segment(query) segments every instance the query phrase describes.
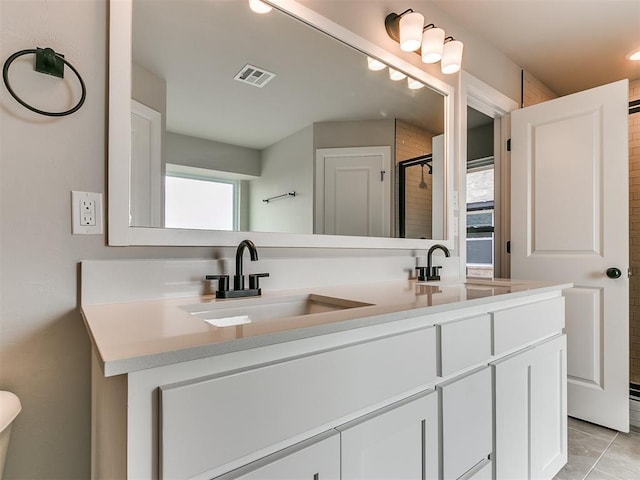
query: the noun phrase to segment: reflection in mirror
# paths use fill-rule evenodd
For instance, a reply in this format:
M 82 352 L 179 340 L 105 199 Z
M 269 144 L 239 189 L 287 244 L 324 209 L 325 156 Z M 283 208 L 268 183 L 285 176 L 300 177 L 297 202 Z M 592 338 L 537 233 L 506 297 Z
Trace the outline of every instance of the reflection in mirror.
M 376 71 L 367 68 L 368 56 L 276 9 L 265 15 L 253 14 L 246 1 L 168 0 L 133 0 L 131 176 L 130 225 L 154 227 L 445 239 L 444 96 L 428 88 L 410 89 L 408 79 L 391 80 L 389 68 Z M 407 165 L 429 154 L 429 165 Z

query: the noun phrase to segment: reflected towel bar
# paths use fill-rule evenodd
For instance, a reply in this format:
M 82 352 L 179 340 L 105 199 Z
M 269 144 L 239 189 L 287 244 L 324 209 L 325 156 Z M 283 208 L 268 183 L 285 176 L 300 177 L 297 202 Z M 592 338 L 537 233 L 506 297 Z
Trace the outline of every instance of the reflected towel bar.
M 294 197 L 296 196 L 296 192 L 294 190 L 293 192 L 289 192 L 281 195 L 275 196 L 265 199 L 263 199 L 263 202 L 268 203 L 272 200 L 276 199 L 290 196 Z

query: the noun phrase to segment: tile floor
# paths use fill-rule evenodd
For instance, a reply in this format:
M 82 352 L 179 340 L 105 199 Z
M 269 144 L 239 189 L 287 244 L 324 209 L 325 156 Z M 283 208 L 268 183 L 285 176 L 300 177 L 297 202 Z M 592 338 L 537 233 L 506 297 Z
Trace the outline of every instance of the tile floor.
M 640 432 L 636 430 L 626 434 L 575 419 L 569 417 L 568 424 L 568 464 L 556 475 L 555 480 L 640 480 Z

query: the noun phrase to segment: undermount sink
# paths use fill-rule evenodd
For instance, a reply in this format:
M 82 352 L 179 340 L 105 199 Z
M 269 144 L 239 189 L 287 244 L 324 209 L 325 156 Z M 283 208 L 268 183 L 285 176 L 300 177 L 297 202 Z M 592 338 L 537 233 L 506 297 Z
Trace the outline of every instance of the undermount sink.
M 508 280 L 487 279 L 477 278 L 473 278 L 465 280 L 464 284 L 469 285 L 476 286 L 499 287 L 510 287 L 519 285 L 524 282 L 520 282 Z
M 230 300 L 208 304 L 200 304 L 183 306 L 182 309 L 195 316 L 217 327 L 225 327 L 305 315 L 329 312 L 367 306 L 371 306 L 371 304 L 333 297 L 313 294 L 303 294 L 284 297 L 256 298 L 241 300 Z
M 469 278 L 462 280 L 450 280 L 417 282 L 422 285 L 445 286 L 460 286 L 464 285 L 473 286 L 502 287 L 508 287 L 520 285 L 526 282 L 518 281 L 513 281 L 508 279 L 476 278 Z

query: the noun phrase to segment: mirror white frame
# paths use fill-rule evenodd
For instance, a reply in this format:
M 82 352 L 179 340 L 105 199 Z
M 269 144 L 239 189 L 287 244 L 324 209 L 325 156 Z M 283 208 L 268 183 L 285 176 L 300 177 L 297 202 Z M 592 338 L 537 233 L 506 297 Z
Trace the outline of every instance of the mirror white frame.
M 249 236 L 258 246 L 281 247 L 351 248 L 370 249 L 424 249 L 438 242 L 454 251 L 454 214 L 453 210 L 454 174 L 454 87 L 428 74 L 415 66 L 293 0 L 266 0 L 280 10 L 368 55 L 379 59 L 396 69 L 402 71 L 426 84 L 430 88 L 444 96 L 445 140 L 445 224 L 446 240 L 437 240 L 306 234 L 298 234 L 263 232 L 193 230 L 130 226 L 129 218 L 130 212 L 131 71 L 132 19 L 132 0 L 110 0 L 109 51 L 109 125 L 108 154 L 108 245 L 115 246 L 143 245 L 149 246 L 234 246 Z M 384 18 L 379 22 L 383 29 Z

